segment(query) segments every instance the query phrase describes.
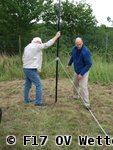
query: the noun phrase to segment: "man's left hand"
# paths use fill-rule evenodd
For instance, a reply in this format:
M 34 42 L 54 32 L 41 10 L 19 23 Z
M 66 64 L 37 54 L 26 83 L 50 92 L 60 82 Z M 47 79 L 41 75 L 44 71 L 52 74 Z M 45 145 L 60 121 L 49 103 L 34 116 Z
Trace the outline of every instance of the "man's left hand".
M 78 76 L 77 74 L 77 79 L 80 80 L 84 79 L 83 78 L 83 76 L 79 74 Z

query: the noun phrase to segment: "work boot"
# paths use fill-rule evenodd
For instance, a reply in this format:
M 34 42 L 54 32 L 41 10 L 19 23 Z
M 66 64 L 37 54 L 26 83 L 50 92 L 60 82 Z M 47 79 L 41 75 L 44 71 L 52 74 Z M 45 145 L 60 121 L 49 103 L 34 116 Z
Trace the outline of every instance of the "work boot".
M 73 99 L 78 100 L 80 98 L 77 94 L 77 96 L 73 95 Z
M 38 106 L 47 106 L 47 104 L 45 103 L 40 103 L 38 104 L 36 103 L 33 105 Z

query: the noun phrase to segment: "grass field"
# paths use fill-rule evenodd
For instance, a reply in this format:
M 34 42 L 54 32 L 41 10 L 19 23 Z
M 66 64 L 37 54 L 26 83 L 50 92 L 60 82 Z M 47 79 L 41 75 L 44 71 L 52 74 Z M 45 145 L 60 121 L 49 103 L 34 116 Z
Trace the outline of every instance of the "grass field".
M 55 85 L 54 79 L 50 78 L 51 79 L 46 79 L 42 80 L 43 86 L 43 97 L 44 101 L 48 103 L 48 106 L 44 107 L 37 107 L 33 105 L 33 102 L 29 104 L 25 104 L 22 102 L 23 96 L 23 89 L 24 81 L 22 80 L 4 81 L 0 82 L 0 106 L 3 111 L 3 117 L 2 122 L 0 125 L 0 150 L 35 150 L 33 149 L 42 150 L 40 149 L 47 150 L 85 150 L 83 149 L 92 150 L 112 150 L 113 147 L 101 146 L 103 147 L 92 146 L 80 147 L 78 144 L 78 135 L 87 135 L 90 137 L 97 137 L 98 134 L 104 137 L 104 135 L 93 119 L 89 112 L 84 108 L 80 100 L 74 100 L 71 98 L 72 94 L 72 86 L 69 80 L 64 78 L 65 79 L 59 79 L 58 100 L 56 104 L 54 103 Z M 90 100 L 92 108 L 92 111 L 95 115 L 100 123 L 109 136 L 113 137 L 113 84 L 106 85 L 96 84 L 90 83 L 89 87 L 90 95 Z M 45 146 L 41 147 L 39 146 L 31 147 L 29 143 L 25 148 L 23 145 L 23 135 L 37 135 L 38 138 L 40 134 L 41 135 L 48 135 L 48 140 Z M 72 135 L 72 141 L 70 146 L 55 146 L 55 135 Z M 17 137 L 17 141 L 16 145 L 12 146 L 6 145 L 6 135 L 14 135 Z M 35 88 L 33 87 L 30 94 L 32 99 L 34 99 L 35 93 Z

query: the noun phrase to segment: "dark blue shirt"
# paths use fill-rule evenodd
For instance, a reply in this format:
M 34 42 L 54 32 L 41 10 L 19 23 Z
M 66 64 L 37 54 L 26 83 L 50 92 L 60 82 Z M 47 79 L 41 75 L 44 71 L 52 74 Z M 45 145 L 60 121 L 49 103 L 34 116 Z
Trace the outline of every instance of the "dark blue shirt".
M 71 56 L 69 61 L 68 66 L 69 66 L 73 65 L 71 64 L 74 63 L 74 69 L 76 73 L 82 75 L 82 76 L 89 70 L 92 65 L 91 55 L 90 54 L 90 50 L 85 46 L 84 46 L 79 50 L 78 51 L 77 47 L 74 47 L 72 50 Z

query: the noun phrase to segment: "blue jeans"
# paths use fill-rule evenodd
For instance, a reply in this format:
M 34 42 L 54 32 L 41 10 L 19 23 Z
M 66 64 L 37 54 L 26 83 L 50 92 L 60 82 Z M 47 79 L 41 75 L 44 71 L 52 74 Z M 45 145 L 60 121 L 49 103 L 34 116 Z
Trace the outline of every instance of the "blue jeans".
M 27 103 L 30 101 L 29 94 L 30 89 L 32 86 L 32 82 L 36 87 L 36 93 L 35 104 L 39 104 L 42 103 L 42 85 L 39 75 L 37 73 L 37 69 L 30 69 L 24 68 L 25 81 L 24 94 L 24 102 Z

